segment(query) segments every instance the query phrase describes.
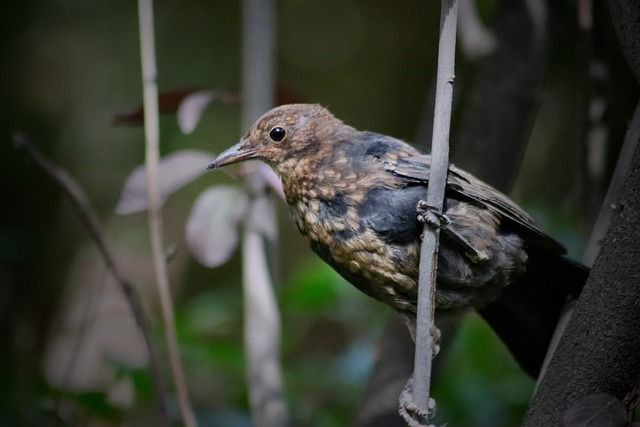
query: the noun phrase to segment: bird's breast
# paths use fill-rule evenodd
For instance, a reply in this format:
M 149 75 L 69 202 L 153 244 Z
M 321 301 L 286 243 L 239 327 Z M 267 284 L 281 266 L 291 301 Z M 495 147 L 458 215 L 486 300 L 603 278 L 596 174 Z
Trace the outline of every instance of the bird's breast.
M 415 296 L 419 243 L 418 238 L 413 244 L 395 245 L 385 242 L 371 226 L 370 219 L 362 215 L 361 206 L 345 195 L 338 193 L 331 199 L 303 198 L 290 203 L 292 216 L 301 233 L 309 243 L 311 249 L 347 280 L 362 291 L 378 299 L 385 301 L 400 310 L 414 310 L 413 303 Z

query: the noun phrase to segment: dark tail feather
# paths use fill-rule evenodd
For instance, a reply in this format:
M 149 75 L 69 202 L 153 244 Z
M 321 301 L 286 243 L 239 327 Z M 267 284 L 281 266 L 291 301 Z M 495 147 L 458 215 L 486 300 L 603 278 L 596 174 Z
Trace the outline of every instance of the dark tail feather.
M 567 298 L 577 298 L 588 277 L 589 270 L 580 264 L 563 257 L 530 253 L 530 259 L 527 270 L 517 281 L 506 288 L 498 299 L 478 311 L 506 345 L 522 368 L 533 378 L 537 378 L 546 354 L 548 346 Z

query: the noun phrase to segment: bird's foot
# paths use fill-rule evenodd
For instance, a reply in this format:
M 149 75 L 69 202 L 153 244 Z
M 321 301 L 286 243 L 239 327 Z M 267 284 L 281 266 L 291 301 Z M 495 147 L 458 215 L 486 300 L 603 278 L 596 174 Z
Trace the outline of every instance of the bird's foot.
M 415 403 L 413 396 L 413 373 L 401 393 L 399 399 L 399 413 L 409 427 L 436 427 L 432 424 L 428 424 L 428 421 L 436 416 L 436 403 L 433 398 L 429 398 L 426 410 L 418 407 Z M 439 353 L 440 349 L 441 333 L 440 329 L 434 325 L 431 330 L 432 342 L 432 353 L 434 357 Z
M 411 375 L 399 397 L 399 414 L 404 420 L 408 427 L 436 427 L 432 424 L 428 424 L 429 420 L 436 416 L 436 403 L 433 398 L 429 398 L 427 410 L 418 407 L 415 403 L 413 397 L 413 375 Z
M 439 228 L 443 229 L 447 228 L 451 221 L 447 216 L 439 212 L 437 207 L 431 206 L 424 200 L 419 200 L 417 206 L 416 210 L 417 214 L 417 220 L 423 223 L 429 224 L 431 226 L 435 228 Z
M 467 239 L 450 226 L 452 222 L 448 216 L 439 212 L 436 207 L 428 205 L 426 201 L 420 200 L 416 208 L 417 214 L 417 220 L 439 229 L 464 250 L 465 255 L 474 263 L 479 263 L 489 260 L 490 256 L 488 252 L 476 249 Z

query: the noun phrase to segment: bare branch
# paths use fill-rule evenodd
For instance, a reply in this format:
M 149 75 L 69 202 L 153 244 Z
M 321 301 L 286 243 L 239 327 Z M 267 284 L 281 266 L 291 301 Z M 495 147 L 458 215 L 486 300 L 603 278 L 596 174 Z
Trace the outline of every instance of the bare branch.
M 265 205 L 259 201 L 267 197 L 264 173 L 274 174 L 271 170 L 263 171 L 253 169 L 251 165 L 245 165 L 242 169 L 248 173 L 246 183 L 247 192 L 252 196 L 243 237 L 243 283 L 245 320 L 244 335 L 250 403 L 253 422 L 257 427 L 278 427 L 287 425 L 287 412 L 283 397 L 282 377 L 279 358 L 280 342 L 280 320 L 272 282 L 267 262 L 268 242 L 265 235 L 255 225 L 261 221 L 271 221 L 276 215 L 266 215 L 262 210 Z M 262 0 L 243 0 L 243 99 L 242 126 L 244 131 L 261 114 L 273 106 L 274 96 L 275 44 L 275 2 Z M 268 209 L 273 209 L 269 202 Z
M 285 426 L 287 417 L 286 408 L 282 394 L 282 377 L 279 359 L 281 322 L 275 295 L 269 272 L 265 240 L 263 234 L 249 229 L 243 236 L 243 273 L 245 313 L 244 340 L 249 364 L 247 374 L 249 384 L 253 421 L 256 426 L 267 427 L 276 427 Z
M 159 422 L 161 426 L 169 426 L 170 424 L 165 398 L 166 394 L 166 388 L 164 378 L 161 372 L 158 353 L 151 337 L 149 326 L 140 297 L 132 283 L 126 277 L 114 253 L 106 240 L 102 225 L 96 213 L 83 190 L 67 172 L 50 162 L 31 142 L 24 133 L 16 132 L 13 136 L 14 144 L 22 150 L 46 173 L 57 183 L 69 199 L 78 216 L 99 249 L 107 268 L 119 284 L 131 308 L 133 316 L 139 327 L 149 354 L 149 362 L 159 414 Z
M 154 267 L 161 304 L 169 357 L 181 413 L 186 427 L 195 427 L 197 423 L 189 398 L 181 362 L 174 319 L 174 311 L 167 271 L 164 250 L 162 227 L 161 201 L 158 180 L 159 148 L 159 129 L 158 90 L 156 82 L 156 65 L 152 0 L 139 0 L 139 26 L 140 30 L 144 112 L 147 182 L 148 180 L 149 220 Z
M 441 0 L 441 18 L 436 91 L 436 99 L 432 145 L 431 169 L 426 203 L 438 213 L 442 213 L 448 166 L 450 126 L 453 90 L 458 0 Z M 420 259 L 418 310 L 416 332 L 416 354 L 414 368 L 413 396 L 416 406 L 427 411 L 429 402 L 431 369 L 434 347 L 434 336 L 435 290 L 439 229 L 425 224 Z

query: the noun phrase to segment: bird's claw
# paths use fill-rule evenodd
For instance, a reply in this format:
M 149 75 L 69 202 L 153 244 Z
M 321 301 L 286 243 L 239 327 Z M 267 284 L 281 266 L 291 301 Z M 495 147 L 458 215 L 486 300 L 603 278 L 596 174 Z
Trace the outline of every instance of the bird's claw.
M 433 227 L 441 228 L 442 229 L 446 229 L 451 222 L 451 220 L 445 215 L 439 212 L 437 207 L 431 206 L 424 200 L 419 200 L 416 210 L 417 214 L 417 220 L 423 223 L 426 223 Z
M 427 410 L 417 407 L 414 401 L 412 388 L 413 384 L 413 374 L 407 382 L 399 398 L 399 413 L 407 425 L 409 427 L 436 427 L 432 424 L 428 424 L 428 420 L 436 416 L 436 403 L 433 398 L 429 398 Z
M 428 205 L 426 201 L 420 200 L 416 208 L 417 214 L 417 220 L 423 223 L 426 223 L 435 228 L 439 228 L 464 250 L 465 255 L 474 263 L 486 262 L 490 257 L 490 254 L 485 251 L 476 249 L 467 239 L 450 226 L 452 222 L 450 218 L 445 214 L 440 213 L 436 207 Z

